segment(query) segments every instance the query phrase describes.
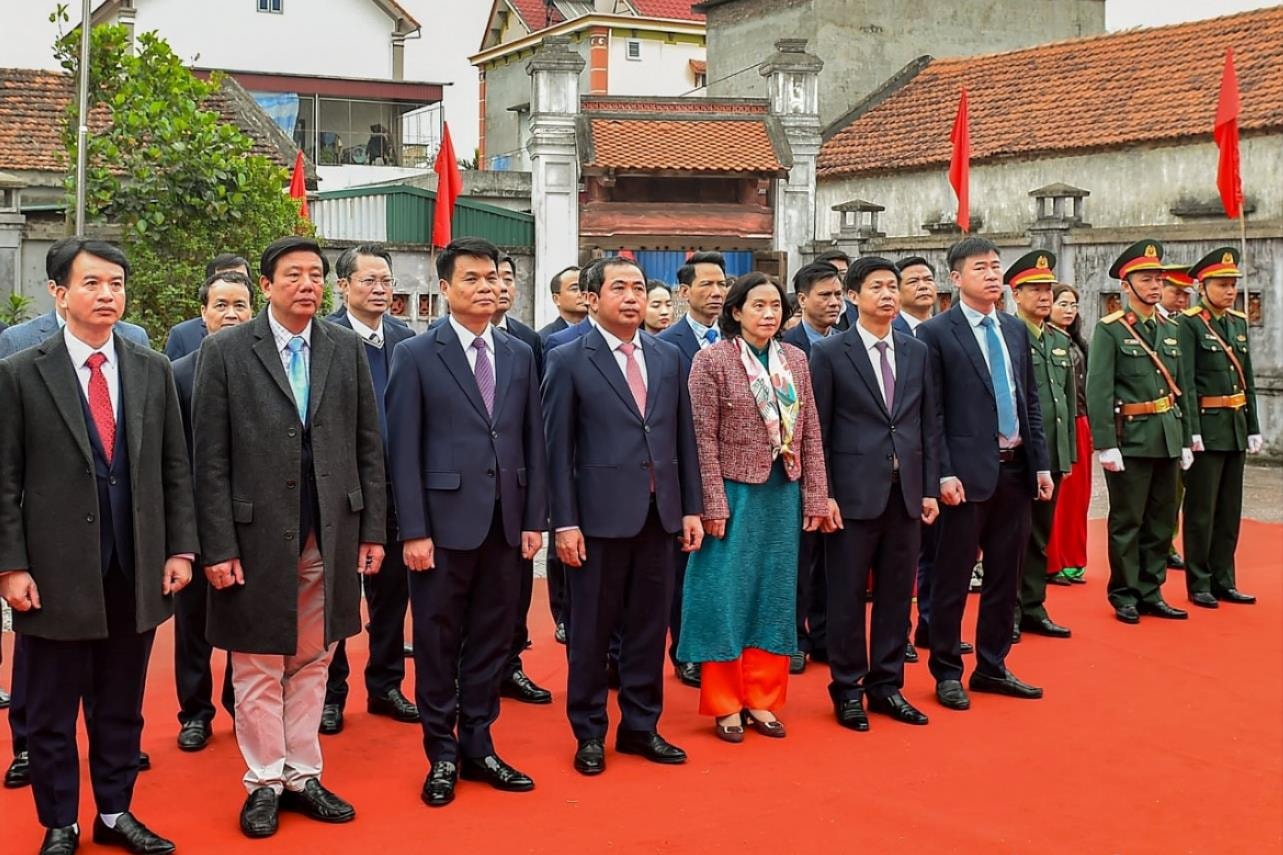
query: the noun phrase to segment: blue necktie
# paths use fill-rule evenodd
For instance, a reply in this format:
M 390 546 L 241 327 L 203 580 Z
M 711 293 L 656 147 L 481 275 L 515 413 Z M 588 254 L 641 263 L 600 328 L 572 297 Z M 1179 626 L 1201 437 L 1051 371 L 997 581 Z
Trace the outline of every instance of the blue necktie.
M 301 336 L 295 336 L 289 340 L 287 347 L 291 354 L 288 372 L 290 383 L 296 403 L 301 423 L 306 424 L 307 419 L 309 392 L 309 382 L 306 365 L 303 353 L 305 342 Z
M 1016 435 L 1016 417 L 1014 399 L 1010 382 L 1006 371 L 1001 342 L 992 316 L 987 316 L 981 320 L 981 325 L 985 328 L 986 342 L 989 358 L 989 367 L 996 400 L 1000 435 L 1011 439 Z
M 719 334 L 716 328 L 709 327 L 704 334 L 704 338 L 709 345 L 715 344 L 718 340 Z

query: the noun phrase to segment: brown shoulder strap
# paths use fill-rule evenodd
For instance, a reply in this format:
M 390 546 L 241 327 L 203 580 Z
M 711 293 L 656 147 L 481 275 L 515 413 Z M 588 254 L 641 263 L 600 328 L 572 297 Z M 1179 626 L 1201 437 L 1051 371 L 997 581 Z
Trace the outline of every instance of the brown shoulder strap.
M 1126 316 L 1118 320 L 1129 332 L 1149 357 L 1164 378 L 1172 393 L 1179 398 L 1183 394 L 1176 384 L 1170 372 L 1159 356 L 1149 345 L 1130 322 Z
M 1238 375 L 1241 389 L 1246 390 L 1247 386 L 1244 370 L 1232 347 L 1225 342 L 1210 323 L 1210 313 L 1205 309 L 1199 314 L 1208 332 L 1221 347 L 1224 351 L 1233 365 Z

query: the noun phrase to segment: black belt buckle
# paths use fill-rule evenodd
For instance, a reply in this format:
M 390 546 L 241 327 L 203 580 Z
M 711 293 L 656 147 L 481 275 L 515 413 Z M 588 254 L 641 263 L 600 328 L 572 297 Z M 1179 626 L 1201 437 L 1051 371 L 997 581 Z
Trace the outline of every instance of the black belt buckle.
M 1000 463 L 1011 463 L 1017 460 L 1017 448 L 998 448 L 998 458 Z

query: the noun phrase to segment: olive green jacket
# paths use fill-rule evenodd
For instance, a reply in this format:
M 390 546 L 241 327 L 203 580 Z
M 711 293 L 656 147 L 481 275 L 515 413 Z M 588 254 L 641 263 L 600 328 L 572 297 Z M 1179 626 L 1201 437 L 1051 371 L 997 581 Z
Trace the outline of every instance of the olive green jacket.
M 1077 458 L 1075 438 L 1075 422 L 1077 411 L 1075 380 L 1070 351 L 1071 344 L 1068 336 L 1046 323 L 1040 328 L 1025 319 L 1030 332 L 1029 336 L 1032 367 L 1036 381 L 1042 413 L 1045 439 L 1053 472 L 1068 473 Z
M 1182 373 L 1188 386 L 1186 409 L 1191 434 L 1201 436 L 1205 449 L 1213 451 L 1247 451 L 1247 436 L 1260 433 L 1248 334 L 1248 322 L 1244 313 L 1230 309 L 1217 318 L 1210 310 L 1195 305 L 1180 315 L 1178 325 L 1181 348 Z M 1203 408 L 1195 401 L 1210 396 L 1230 396 L 1245 393 L 1246 406 L 1239 408 Z M 1242 379 L 1221 342 L 1231 348 L 1243 372 Z

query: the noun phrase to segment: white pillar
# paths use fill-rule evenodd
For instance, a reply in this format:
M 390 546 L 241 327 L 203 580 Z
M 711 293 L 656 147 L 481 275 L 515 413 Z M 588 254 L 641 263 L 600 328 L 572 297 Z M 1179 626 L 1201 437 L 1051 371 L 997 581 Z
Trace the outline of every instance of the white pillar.
M 773 249 L 786 253 L 788 277 L 801 266 L 801 252 L 815 237 L 816 164 L 822 142 L 818 98 L 818 77 L 824 62 L 806 51 L 806 39 L 782 39 L 775 42 L 776 52 L 760 67 L 760 73 L 768 79 L 769 109 L 782 125 L 792 153 L 792 165 L 787 178 L 776 181 Z
M 534 319 L 536 329 L 554 320 L 558 313 L 552 301 L 549 286 L 553 274 L 564 267 L 577 263 L 579 258 L 579 166 L 576 139 L 576 121 L 579 111 L 579 74 L 585 66 L 585 60 L 570 47 L 570 39 L 564 36 L 549 36 L 527 66 L 532 82 L 529 152 L 532 175 L 532 212 L 535 218 L 535 244 Z

